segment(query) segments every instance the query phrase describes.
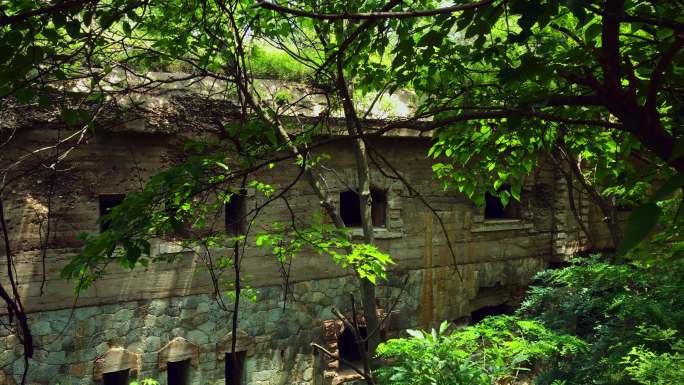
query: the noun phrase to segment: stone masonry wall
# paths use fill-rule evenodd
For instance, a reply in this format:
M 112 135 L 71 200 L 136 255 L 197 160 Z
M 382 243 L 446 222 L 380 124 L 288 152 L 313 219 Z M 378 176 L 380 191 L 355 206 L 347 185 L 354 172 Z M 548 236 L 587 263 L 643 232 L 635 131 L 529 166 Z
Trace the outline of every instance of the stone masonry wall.
M 192 295 L 183 297 L 125 302 L 117 304 L 33 313 L 29 316 L 37 347 L 29 375 L 29 384 L 55 384 L 70 385 L 98 383 L 102 371 L 129 369 L 139 378 L 155 378 L 166 384 L 166 362 L 160 362 L 160 353 L 168 343 L 180 337 L 199 350 L 190 373 L 192 385 L 224 384 L 224 354 L 230 350 L 230 313 L 222 310 L 209 295 Z M 257 302 L 243 301 L 240 313 L 239 329 L 243 332 L 238 348 L 247 352 L 245 365 L 246 385 L 310 385 L 322 383 L 322 358 L 315 356 L 309 344 L 313 342 L 323 343 L 323 321 L 335 319 L 331 311 L 331 305 L 345 312 L 349 310 L 349 293 L 357 292 L 356 280 L 351 275 L 337 278 L 296 283 L 291 286 L 291 295 L 284 305 L 282 287 L 276 286 L 259 288 Z M 399 331 L 420 326 L 420 313 L 437 310 L 439 319 L 457 320 L 482 304 L 482 292 L 494 286 L 512 289 L 523 287 L 533 273 L 544 266 L 537 257 L 515 261 L 470 264 L 462 267 L 463 283 L 457 278 L 452 268 L 432 269 L 429 274 L 423 269 L 392 273 L 387 283 L 379 287 L 378 296 L 381 307 L 388 311 L 395 298 L 401 293 L 400 299 L 388 318 L 388 335 L 396 335 Z M 17 335 L 8 335 L 6 329 L 0 329 L 0 384 L 17 384 L 24 366 Z M 110 362 L 112 353 L 123 349 L 135 359 Z M 420 303 L 427 287 L 434 291 L 432 295 L 443 303 Z M 509 299 L 505 296 L 490 299 L 502 303 Z M 425 279 L 431 277 L 432 286 L 426 284 Z

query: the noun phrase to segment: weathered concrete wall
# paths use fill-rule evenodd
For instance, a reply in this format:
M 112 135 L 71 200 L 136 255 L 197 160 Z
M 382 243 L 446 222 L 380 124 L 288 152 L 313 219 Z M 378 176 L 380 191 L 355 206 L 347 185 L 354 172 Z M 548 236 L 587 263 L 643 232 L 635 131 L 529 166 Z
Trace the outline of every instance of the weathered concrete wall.
M 555 260 L 560 261 L 566 260 L 583 251 L 608 249 L 614 247 L 608 227 L 598 206 L 592 203 L 588 195 L 578 181 L 574 180 L 573 191 L 574 204 L 577 214 L 573 213 L 571 209 L 567 183 L 564 177 L 557 170 L 553 173 L 556 175 L 555 191 L 553 195 L 553 210 L 554 214 L 553 227 L 553 256 Z M 618 221 L 624 225 L 627 212 L 618 212 Z M 581 220 L 591 236 L 590 239 L 582 229 L 577 220 Z
M 53 187 L 49 186 L 49 173 L 17 181 L 3 201 L 11 234 L 20 291 L 29 311 L 66 308 L 73 304 L 73 283 L 64 281 L 59 275 L 60 270 L 83 243 L 77 238 L 80 232 L 98 232 L 98 194 L 131 192 L 141 188 L 141 184 L 177 156 L 173 151 L 179 147 L 172 138 L 155 135 L 132 135 L 122 133 L 97 136 L 86 145 L 78 148 L 63 167 L 72 167 L 68 173 L 59 174 Z M 426 221 L 434 222 L 431 240 L 432 254 L 430 266 L 448 266 L 454 262 L 469 263 L 494 260 L 550 256 L 553 225 L 552 207 L 546 202 L 536 203 L 534 191 L 553 184 L 547 171 L 531 177 L 523 196 L 523 220 L 483 221 L 483 211 L 457 192 L 445 192 L 431 177 L 431 162 L 424 157 L 428 144 L 427 140 L 394 138 L 380 141 L 377 145 L 402 171 L 406 178 L 438 212 L 443 219 L 455 254 L 453 259 L 443 233 L 430 212 L 418 198 L 411 197 L 399 181 L 385 177 L 375 169 L 372 174 L 375 186 L 388 190 L 388 228 L 375 231 L 379 246 L 397 261 L 396 270 L 423 268 Z M 196 259 L 185 257 L 171 264 L 157 264 L 131 272 L 114 267 L 94 287 L 79 296 L 78 305 L 82 306 L 210 292 L 210 282 Z M 337 171 L 324 175 L 333 197 L 356 183 L 352 153 L 342 144 L 320 150 L 333 155 L 329 165 Z M 243 271 L 253 276 L 250 283 L 255 286 L 270 286 L 280 281 L 279 265 L 264 249 L 247 248 Z M 294 261 L 291 280 L 298 281 L 336 277 L 346 273 L 327 258 L 304 253 Z M 293 209 L 305 220 L 319 208 L 317 199 L 306 183 L 298 182 L 287 194 Z M 273 221 L 287 221 L 289 213 L 283 201 L 275 201 L 263 210 L 251 234 L 267 230 Z M 280 166 L 257 177 L 275 186 L 284 186 L 296 177 L 296 167 Z M 171 241 L 158 240 L 153 247 L 156 253 L 175 253 L 182 250 Z M 54 138 L 43 130 L 26 136 L 32 140 L 25 147 L 35 147 Z M 47 224 L 44 217 L 50 204 L 52 219 L 44 271 L 41 247 L 45 243 Z M 251 206 L 267 199 L 257 194 L 249 198 Z M 222 227 L 223 213 L 218 212 L 213 219 Z M 48 203 L 47 193 L 51 187 L 55 193 Z
M 211 284 L 199 259 L 188 254 L 172 264 L 157 264 L 131 272 L 114 267 L 74 303 L 73 284 L 60 278 L 59 271 L 82 244 L 76 235 L 83 231 L 97 232 L 98 194 L 131 192 L 141 188 L 141 183 L 177 158 L 178 141 L 172 136 L 124 133 L 99 134 L 87 144 L 77 147 L 62 167 L 73 167 L 52 183 L 43 169 L 17 181 L 4 200 L 19 276 L 19 289 L 34 326 L 38 350 L 31 375 L 31 383 L 92 383 L 105 371 L 130 368 L 142 375 L 165 380 L 164 364 L 158 357 L 168 357 L 169 349 L 181 349 L 179 357 L 193 359 L 193 382 L 199 384 L 223 383 L 223 360 L 230 323 L 229 313 L 220 310 L 211 296 Z M 513 220 L 484 220 L 483 211 L 457 192 L 444 192 L 431 175 L 431 163 L 425 156 L 429 143 L 425 138 L 380 138 L 372 144 L 389 159 L 442 217 L 454 254 L 447 245 L 445 235 L 431 211 L 396 179 L 388 178 L 375 168 L 372 172 L 374 186 L 388 190 L 388 227 L 376 230 L 377 244 L 395 259 L 390 281 L 379 289 L 380 306 L 387 310 L 406 275 L 409 283 L 390 320 L 387 335 L 412 327 L 432 327 L 444 319 L 456 320 L 483 306 L 497 305 L 509 301 L 548 260 L 566 249 L 559 233 L 570 225 L 557 188 L 558 179 L 552 169 L 542 168 L 529 177 L 522 194 L 522 218 Z M 290 280 L 293 287 L 284 311 L 279 266 L 265 250 L 249 247 L 242 266 L 249 284 L 260 291 L 257 303 L 245 303 L 240 315 L 240 329 L 247 333 L 242 348 L 250 353 L 246 363 L 248 384 L 317 384 L 328 362 L 312 354 L 309 342 L 323 340 L 323 321 L 332 319 L 330 305 L 348 311 L 348 294 L 357 288 L 352 276 L 325 257 L 305 253 L 294 260 Z M 330 167 L 336 171 L 323 174 L 333 197 L 356 184 L 351 147 L 343 141 L 318 150 L 331 154 Z M 9 383 L 17 380 L 21 367 L 16 335 L 3 335 L 0 340 L 0 365 Z M 307 184 L 299 181 L 287 195 L 295 212 L 305 217 L 320 209 L 316 197 Z M 254 230 L 267 230 L 273 221 L 288 221 L 286 205 L 278 200 L 263 210 Z M 276 186 L 284 186 L 296 176 L 296 167 L 279 166 L 257 177 Z M 20 138 L 28 149 L 53 141 L 57 132 L 37 129 Z M 45 214 L 49 205 L 53 214 L 44 267 L 41 251 L 46 232 Z M 171 241 L 156 241 L 152 251 L 159 254 L 180 252 L 180 248 Z M 261 203 L 265 198 L 252 193 L 249 204 Z M 216 213 L 215 220 L 222 224 L 223 213 Z M 180 336 L 188 341 L 172 342 Z M 48 201 L 48 190 L 55 191 Z

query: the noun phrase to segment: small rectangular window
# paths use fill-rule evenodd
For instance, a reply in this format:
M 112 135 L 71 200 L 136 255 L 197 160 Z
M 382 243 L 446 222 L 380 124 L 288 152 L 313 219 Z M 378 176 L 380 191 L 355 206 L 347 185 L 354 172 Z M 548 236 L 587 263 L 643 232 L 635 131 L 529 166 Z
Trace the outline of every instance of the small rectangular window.
M 485 219 L 521 219 L 521 209 L 520 202 L 514 199 L 509 199 L 508 203 L 505 207 L 500 197 L 494 195 L 486 191 L 485 198 Z M 510 191 L 510 186 L 504 184 L 499 191 Z
M 130 380 L 129 375 L 129 369 L 126 369 L 118 371 L 103 374 L 103 385 L 129 385 Z
M 359 195 L 357 191 L 350 190 L 340 193 L 340 215 L 346 227 L 362 227 L 360 200 Z M 373 227 L 386 227 L 387 200 L 386 191 L 375 189 L 371 189 L 371 215 Z
M 246 196 L 244 191 L 231 195 L 229 200 L 225 204 L 225 226 L 228 233 L 235 236 L 244 234 L 246 231 L 246 224 L 245 226 L 247 211 Z
M 371 190 L 372 205 L 371 209 L 372 213 L 372 223 L 374 227 L 386 227 L 386 215 L 387 201 L 386 192 L 382 190 Z
M 244 365 L 246 351 L 239 351 L 234 354 L 232 353 L 225 353 L 225 385 L 243 385 Z
M 115 207 L 122 203 L 125 197 L 125 194 L 100 194 L 99 197 L 99 217 L 101 218 L 106 215 Z M 109 229 L 110 225 L 111 225 L 110 221 L 104 221 L 100 220 L 100 231 L 103 232 Z
M 176 362 L 167 362 L 167 385 L 188 385 L 190 376 L 190 359 Z
M 348 190 L 340 193 L 340 215 L 346 227 L 361 227 L 361 223 L 360 200 L 357 191 Z

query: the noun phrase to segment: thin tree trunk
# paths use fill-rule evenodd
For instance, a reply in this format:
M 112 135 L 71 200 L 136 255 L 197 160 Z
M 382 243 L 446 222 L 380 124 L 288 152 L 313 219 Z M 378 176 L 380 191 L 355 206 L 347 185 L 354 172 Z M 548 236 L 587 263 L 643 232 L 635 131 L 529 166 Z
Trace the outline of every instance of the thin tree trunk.
M 608 228 L 614 248 L 618 248 L 622 238 L 622 234 L 617 223 L 614 206 L 605 200 L 597 190 L 591 185 L 587 181 L 579 167 L 578 162 L 566 148 L 563 145 L 559 146 L 564 157 L 567 161 L 570 168 L 573 173 L 594 203 L 598 206 L 605 218 L 605 222 Z
M 362 222 L 364 233 L 364 241 L 373 245 L 373 238 L 368 157 L 362 138 L 355 141 L 355 150 L 360 187 L 360 197 L 362 212 Z M 270 116 L 257 102 L 250 91 L 249 82 L 246 77 L 237 77 L 236 82 L 238 93 L 242 95 L 244 101 L 260 119 L 273 126 L 277 136 L 291 154 L 301 157 L 304 152 L 294 143 L 286 129 L 275 116 Z M 380 341 L 379 332 L 379 321 L 377 315 L 375 289 L 374 285 L 366 279 L 360 279 L 360 287 L 367 330 L 372 332 L 368 340 L 369 356 L 373 355 L 376 348 Z M 345 225 L 322 182 L 321 178 L 306 161 L 302 162 L 304 177 L 319 199 L 319 202 L 336 227 L 341 228 Z M 345 116 L 350 133 L 359 131 L 358 119 L 356 115 L 343 76 L 339 80 L 345 85 L 339 91 L 343 92 L 342 97 L 345 104 Z M 241 39 L 238 44 L 238 55 L 244 62 Z M 236 37 L 235 25 L 232 26 Z M 365 189 L 360 185 L 365 184 Z M 242 70 L 244 65 L 238 71 Z
M 369 159 L 365 143 L 362 137 L 360 124 L 344 78 L 343 63 L 343 55 L 339 54 L 337 61 L 337 87 L 343 103 L 345 114 L 345 123 L 349 135 L 354 138 L 354 152 L 357 171 L 361 219 L 364 238 L 364 242 L 368 244 L 374 244 L 374 239 L 372 217 L 372 204 Z M 367 330 L 376 332 L 368 335 L 368 353 L 371 358 L 380 342 L 376 302 L 375 286 L 365 278 L 361 278 L 360 282 L 363 307 Z

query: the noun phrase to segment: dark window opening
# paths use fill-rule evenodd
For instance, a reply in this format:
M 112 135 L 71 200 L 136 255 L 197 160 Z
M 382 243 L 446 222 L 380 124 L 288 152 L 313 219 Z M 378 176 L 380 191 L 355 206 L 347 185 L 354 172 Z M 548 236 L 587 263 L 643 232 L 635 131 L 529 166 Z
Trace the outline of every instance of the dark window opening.
M 363 361 L 361 356 L 353 333 L 349 328 L 345 328 L 345 329 L 342 333 L 338 338 L 338 349 L 339 357 L 345 360 L 353 363 L 357 363 Z M 361 337 L 365 339 L 367 336 L 367 331 L 365 327 L 359 327 L 359 333 Z M 366 342 L 365 347 L 366 352 L 368 347 Z
M 511 197 L 505 207 L 501 199 L 501 198 L 486 191 L 485 196 L 485 219 L 521 219 L 521 207 L 519 202 Z M 500 188 L 500 191 L 506 191 L 510 192 L 510 186 L 505 185 Z
M 103 385 L 129 385 L 130 380 L 129 375 L 129 369 L 126 369 L 118 371 L 103 374 Z
M 226 385 L 243 385 L 243 376 L 246 351 L 240 351 L 235 354 L 231 353 L 225 353 L 225 381 Z
M 386 215 L 387 201 L 386 192 L 381 190 L 371 190 L 372 205 L 371 209 L 372 213 L 372 222 L 374 227 L 386 227 Z
M 475 324 L 481 321 L 485 318 L 489 316 L 502 315 L 509 315 L 514 313 L 515 309 L 514 307 L 504 304 L 499 305 L 491 306 L 481 308 L 471 312 L 470 319 L 471 324 Z
M 360 202 L 360 198 L 357 191 L 348 190 L 340 193 L 340 215 L 346 227 L 361 227 L 362 225 Z M 374 189 L 371 189 L 371 215 L 373 227 L 386 227 L 387 199 L 386 191 Z
M 99 197 L 99 214 L 100 218 L 106 215 L 115 207 L 122 203 L 125 197 L 125 194 L 100 194 Z M 108 220 L 100 220 L 100 231 L 103 232 L 109 229 L 112 223 Z
M 350 191 L 345 191 L 340 194 L 340 214 L 345 226 L 350 227 L 360 227 L 361 225 L 360 200 L 358 194 L 354 191 L 348 190 Z
M 225 204 L 225 223 L 226 231 L 232 235 L 237 236 L 245 233 L 246 229 L 245 222 L 247 209 L 245 192 L 240 193 L 236 193 L 230 196 L 229 200 Z
M 167 362 L 167 385 L 185 385 L 189 384 L 190 364 L 190 359 L 176 362 Z

